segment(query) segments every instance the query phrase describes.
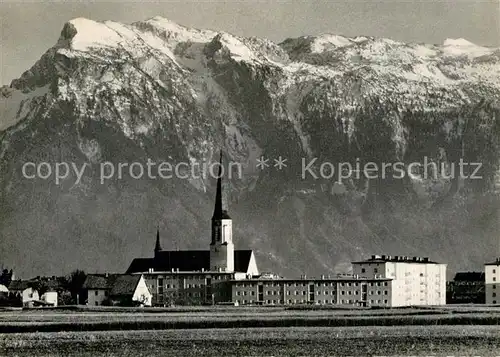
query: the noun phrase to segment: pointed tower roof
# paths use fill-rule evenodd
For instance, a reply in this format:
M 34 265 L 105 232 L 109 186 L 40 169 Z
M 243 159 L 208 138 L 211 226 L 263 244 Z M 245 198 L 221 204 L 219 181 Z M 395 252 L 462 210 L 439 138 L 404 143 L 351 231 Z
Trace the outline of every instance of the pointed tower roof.
M 155 252 L 158 252 L 162 250 L 160 242 L 159 228 L 157 228 L 157 232 L 155 248 Z
M 217 186 L 214 211 L 213 215 L 212 220 L 223 219 L 231 219 L 227 212 L 227 203 L 223 196 L 222 177 L 223 172 L 222 168 L 222 149 L 220 153 L 219 169 L 217 181 Z

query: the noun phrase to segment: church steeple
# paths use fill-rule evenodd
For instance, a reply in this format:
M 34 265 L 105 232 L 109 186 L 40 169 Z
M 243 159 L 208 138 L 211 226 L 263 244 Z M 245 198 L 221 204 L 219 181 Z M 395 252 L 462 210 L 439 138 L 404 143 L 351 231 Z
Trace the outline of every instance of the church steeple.
M 216 194 L 215 201 L 214 214 L 213 212 L 212 220 L 230 219 L 230 218 L 227 212 L 227 203 L 223 196 L 222 185 L 223 166 L 222 159 L 222 149 L 220 152 L 219 169 L 218 173 Z
M 224 195 L 222 181 L 223 170 L 222 161 L 222 152 L 221 150 L 219 165 L 219 172 L 217 180 L 217 186 L 214 211 L 212 218 L 212 237 L 210 247 L 210 270 L 217 271 L 223 271 L 230 272 L 234 271 L 234 247 L 232 237 L 232 221 L 227 212 L 227 202 Z
M 155 253 L 156 255 L 156 253 L 161 251 L 162 250 L 160 242 L 160 239 L 159 228 L 157 228 L 156 242 L 154 251 Z

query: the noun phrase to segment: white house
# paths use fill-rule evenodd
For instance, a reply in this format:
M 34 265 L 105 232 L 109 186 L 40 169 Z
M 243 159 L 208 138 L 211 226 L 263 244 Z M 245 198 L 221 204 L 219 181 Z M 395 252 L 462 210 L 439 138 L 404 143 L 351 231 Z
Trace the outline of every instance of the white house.
M 30 306 L 34 304 L 34 302 L 39 300 L 39 292 L 34 289 L 30 286 L 30 281 L 17 280 L 13 280 L 9 285 L 9 293 L 12 293 L 19 297 L 21 301 L 23 306 Z
M 49 305 L 56 307 L 58 306 L 58 293 L 55 291 L 46 291 L 41 297 L 41 301 Z
M 151 306 L 152 296 L 142 275 L 135 274 L 131 275 L 127 274 L 103 274 L 105 275 L 92 274 L 87 277 L 82 289 L 86 289 L 88 294 L 88 300 L 87 304 L 90 306 L 113 305 L 121 305 L 125 306 L 136 305 Z
M 485 264 L 485 304 L 500 304 L 500 258 L 498 258 L 493 262 Z
M 355 276 L 371 278 L 385 278 L 392 279 L 392 287 L 391 306 L 446 305 L 446 265 L 432 261 L 427 258 L 402 256 L 374 255 L 369 259 L 361 261 L 353 262 L 353 272 Z

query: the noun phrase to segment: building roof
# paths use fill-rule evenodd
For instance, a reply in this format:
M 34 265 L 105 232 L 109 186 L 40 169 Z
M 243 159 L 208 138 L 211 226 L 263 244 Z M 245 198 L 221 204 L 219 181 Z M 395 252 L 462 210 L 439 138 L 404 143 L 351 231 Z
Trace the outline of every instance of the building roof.
M 484 282 L 485 280 L 485 276 L 484 272 L 457 272 L 453 280 L 456 281 L 464 281 L 475 282 L 480 281 Z
M 432 264 L 440 264 L 431 260 L 427 257 L 418 257 L 402 256 L 380 255 L 372 255 L 371 258 L 365 260 L 352 262 L 352 264 L 371 263 L 379 263 L 392 262 L 409 263 Z
M 142 272 L 148 272 L 151 268 L 154 271 L 172 271 L 172 269 L 176 271 L 210 271 L 210 250 L 182 250 L 180 251 L 164 251 L 158 252 L 155 258 L 138 258 L 134 259 L 127 270 L 127 274 Z M 247 272 L 252 254 L 252 250 L 234 250 L 234 268 L 235 272 Z
M 30 281 L 24 280 L 12 280 L 8 287 L 9 291 L 23 291 L 31 286 L 29 286 Z
M 122 295 L 133 295 L 141 278 L 141 275 L 116 275 L 109 279 L 111 285 L 110 294 L 111 296 Z
M 493 262 L 487 263 L 484 265 L 492 265 L 499 266 L 500 264 L 500 258 L 495 258 L 497 259 Z
M 227 199 L 223 191 L 222 186 L 223 165 L 222 158 L 222 149 L 220 153 L 219 170 L 217 180 L 217 184 L 215 202 L 214 212 L 211 220 L 229 219 L 227 204 Z
M 231 282 L 239 283 L 254 282 L 262 282 L 266 283 L 271 282 L 297 283 L 304 283 L 335 282 L 379 282 L 392 281 L 392 278 L 377 278 L 357 277 L 359 278 L 351 277 L 338 277 L 334 278 L 323 278 L 325 279 L 317 278 L 305 278 L 307 279 L 299 278 L 294 279 L 292 278 L 282 278 L 278 279 L 258 278 L 246 279 L 240 280 L 236 279 L 232 279 Z
M 89 274 L 86 278 L 84 283 L 83 286 L 84 289 L 102 289 L 104 290 L 109 288 L 108 285 L 108 280 L 106 276 L 107 275 Z
M 91 274 L 93 275 L 88 275 L 83 286 L 84 289 L 99 290 L 108 290 L 111 296 L 133 295 L 140 280 L 142 275 L 113 274 L 108 275 L 96 274 Z

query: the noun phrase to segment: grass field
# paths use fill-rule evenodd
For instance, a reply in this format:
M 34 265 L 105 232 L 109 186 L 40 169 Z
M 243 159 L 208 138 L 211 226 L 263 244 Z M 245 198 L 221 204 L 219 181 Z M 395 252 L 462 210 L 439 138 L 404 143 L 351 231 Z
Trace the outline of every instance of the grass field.
M 500 325 L 500 307 L 477 307 L 458 306 L 460 307 L 387 309 L 361 309 L 357 310 L 325 309 L 246 308 L 199 308 L 189 311 L 185 309 L 140 310 L 122 309 L 94 309 L 82 308 L 74 310 L 28 310 L 0 312 L 0 333 L 33 332 L 134 330 L 192 329 L 211 328 L 294 327 L 397 326 L 422 325 Z
M 359 356 L 375 355 L 382 356 L 492 356 L 500 350 L 500 332 L 496 326 L 418 326 L 395 327 L 377 326 L 375 327 L 307 327 L 273 328 L 203 329 L 143 331 L 56 332 L 52 333 L 29 333 L 0 335 L 0 354 L 7 356 L 127 356 L 336 356 L 342 355 Z
M 266 308 L 224 307 L 149 309 L 104 308 L 52 309 L 41 309 L 10 311 L 0 311 L 0 355 L 4 356 L 296 356 L 347 355 L 410 356 L 487 356 L 500 355 L 500 307 L 464 305 L 428 308 L 376 309 L 321 309 L 302 308 L 286 309 L 282 307 Z

